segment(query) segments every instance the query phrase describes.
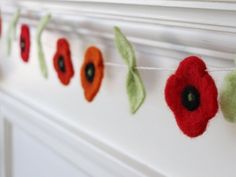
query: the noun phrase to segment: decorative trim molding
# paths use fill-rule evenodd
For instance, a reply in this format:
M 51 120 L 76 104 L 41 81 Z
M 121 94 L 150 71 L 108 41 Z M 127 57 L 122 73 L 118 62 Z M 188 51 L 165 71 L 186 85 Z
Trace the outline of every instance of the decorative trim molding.
M 0 99 L 2 106 L 0 111 L 4 118 L 5 125 L 4 128 L 5 145 L 4 152 L 8 156 L 10 153 L 9 139 L 10 131 L 9 126 L 16 125 L 20 127 L 33 136 L 50 147 L 61 156 L 75 165 L 86 174 L 97 177 L 128 177 L 126 176 L 142 177 L 146 176 L 153 177 L 165 177 L 155 170 L 137 160 L 110 147 L 96 139 L 77 127 L 74 127 L 67 122 L 61 120 L 58 115 L 55 116 L 44 110 L 40 109 L 40 106 L 35 107 L 36 105 L 29 104 L 23 100 L 15 97 L 1 89 L 0 95 Z M 4 157 L 6 163 L 5 169 L 7 173 L 10 173 L 10 163 L 6 160 L 10 158 Z
M 12 129 L 11 124 L 1 113 L 0 118 L 0 127 L 1 131 L 0 140 L 1 140 L 0 147 L 0 156 L 1 154 L 0 162 L 1 160 L 0 167 L 0 177 L 7 177 L 12 176 L 12 156 L 11 158 L 12 152 L 11 154 L 12 146 L 12 135 L 11 137 Z
M 115 0 L 66 0 L 68 1 L 58 0 L 54 1 L 50 0 L 51 1 L 45 0 L 41 0 L 48 3 L 61 3 L 65 4 L 66 3 L 70 4 L 79 3 L 89 3 L 108 4 L 113 4 L 132 5 L 152 6 L 175 7 L 179 7 L 192 8 L 211 9 L 226 10 L 234 10 L 236 9 L 236 5 L 231 3 L 236 1 L 232 0 L 210 0 L 204 1 L 194 0 L 190 1 L 180 0 L 157 0 L 159 1 L 153 0 L 138 0 L 140 1 L 132 0 L 119 1 Z M 23 0 L 26 2 L 37 2 L 34 0 Z
M 4 5 L 3 14 L 11 14 L 17 7 L 21 7 L 23 19 L 29 21 L 33 24 L 44 14 L 50 11 L 53 15 L 54 28 L 52 24 L 51 28 L 55 29 L 60 24 L 67 25 L 67 31 L 69 26 L 73 26 L 73 31 L 77 31 L 79 34 L 105 38 L 110 40 L 113 39 L 113 26 L 116 25 L 120 26 L 132 42 L 137 44 L 141 49 L 145 46 L 150 48 L 155 49 L 155 54 L 169 57 L 180 58 L 189 54 L 193 54 L 211 58 L 226 59 L 233 60 L 236 47 L 236 23 L 234 19 L 236 18 L 236 4 L 230 1 L 222 1 L 217 2 L 209 1 L 205 2 L 201 1 L 156 1 L 152 0 L 146 1 L 142 0 L 137 2 L 132 0 L 128 0 L 120 2 L 113 0 L 102 0 L 54 1 L 45 1 L 42 6 L 42 1 L 29 0 L 27 1 L 14 2 L 14 4 L 3 2 Z
M 199 55 L 206 58 L 225 60 L 233 60 L 235 56 L 236 46 L 236 3 L 233 1 L 175 1 L 167 0 L 163 1 L 149 0 L 127 0 L 123 1 L 111 0 L 91 0 L 49 1 L 24 0 L 20 1 L 1 1 L 0 5 L 5 7 L 1 9 L 6 23 L 10 16 L 19 6 L 22 10 L 20 22 L 26 22 L 35 27 L 41 16 L 48 12 L 52 12 L 53 16 L 52 23 L 48 26 L 47 30 L 55 30 L 70 35 L 71 32 L 84 36 L 88 35 L 95 38 L 103 39 L 109 47 L 114 47 L 113 40 L 113 25 L 119 25 L 128 37 L 130 41 L 134 43 L 137 50 L 140 51 L 154 54 L 158 57 L 159 56 L 181 59 L 187 55 Z M 107 142 L 103 142 L 92 135 L 81 127 L 79 128 L 66 121 L 58 115 L 51 114 L 51 110 L 47 110 L 41 105 L 37 105 L 19 95 L 15 95 L 6 89 L 2 87 L 0 91 L 1 112 L 8 123 L 12 124 L 16 124 L 33 136 L 49 146 L 65 158 L 74 164 L 83 171 L 92 176 L 105 177 L 123 177 L 137 176 L 162 177 L 164 173 L 144 164 L 139 160 L 122 153 L 114 147 L 110 147 Z M 59 24 L 61 29 L 57 29 Z M 4 132 L 8 132 L 7 128 Z

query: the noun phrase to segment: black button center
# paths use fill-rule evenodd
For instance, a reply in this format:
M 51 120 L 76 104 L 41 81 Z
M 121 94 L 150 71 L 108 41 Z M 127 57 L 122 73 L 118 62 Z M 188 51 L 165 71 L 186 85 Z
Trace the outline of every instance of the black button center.
M 93 63 L 88 63 L 85 68 L 85 73 L 86 77 L 89 82 L 93 82 L 95 74 L 95 67 Z
M 196 110 L 199 107 L 200 103 L 200 94 L 198 90 L 193 86 L 189 86 L 185 87 L 182 93 L 182 104 L 187 110 L 192 111 Z
M 21 52 L 24 52 L 26 47 L 25 40 L 24 38 L 21 38 L 20 43 Z
M 62 55 L 60 55 L 58 61 L 58 65 L 61 72 L 65 73 L 66 71 L 65 63 L 64 58 Z

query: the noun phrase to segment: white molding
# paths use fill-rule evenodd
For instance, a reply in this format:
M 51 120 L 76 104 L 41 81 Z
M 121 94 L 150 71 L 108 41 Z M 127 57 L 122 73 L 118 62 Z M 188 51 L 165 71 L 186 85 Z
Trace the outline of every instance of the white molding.
M 97 38 L 103 38 L 107 46 L 114 48 L 113 39 L 114 38 L 112 29 L 114 25 L 120 26 L 132 43 L 134 43 L 137 50 L 144 52 L 162 56 L 181 59 L 187 55 L 194 54 L 208 58 L 232 60 L 235 56 L 236 46 L 236 4 L 231 1 L 214 2 L 212 1 L 173 1 L 139 0 L 141 1 L 128 0 L 119 2 L 114 0 L 60 1 L 41 1 L 29 0 L 9 3 L 8 1 L 0 2 L 1 5 L 7 5 L 2 8 L 5 22 L 7 23 L 10 16 L 19 5 L 22 9 L 22 14 L 21 23 L 26 21 L 34 27 L 42 15 L 49 11 L 53 13 L 53 20 L 47 29 L 50 30 L 56 30 L 58 25 L 63 26 L 72 26 L 74 32 L 84 36 L 88 35 Z M 45 110 L 42 105 L 37 105 L 29 101 L 22 97 L 17 96 L 7 91 L 11 89 L 6 86 L 5 90 L 0 91 L 1 112 L 8 121 L 12 124 L 16 124 L 36 138 L 49 146 L 80 169 L 93 176 L 103 177 L 112 176 L 117 177 L 126 176 L 131 177 L 136 176 L 161 177 L 163 172 L 146 165 L 139 160 L 122 153 L 114 147 L 110 147 L 108 142 L 103 142 L 86 131 L 82 127 L 78 128 L 66 121 L 58 115 L 52 115 L 50 110 Z M 71 31 L 69 28 L 62 29 L 63 34 L 70 35 Z M 91 165 L 94 170 L 91 172 Z
M 0 100 L 2 105 L 1 112 L 12 125 L 17 125 L 30 134 L 53 149 L 53 150 L 87 174 L 96 177 L 142 177 L 146 176 L 151 177 L 164 177 L 157 171 L 139 161 L 130 157 L 126 154 L 124 154 L 112 148 L 87 134 L 78 128 L 68 124 L 68 122 L 62 121 L 61 122 L 58 116 L 54 116 L 37 106 L 37 109 L 34 105 L 23 101 L 23 99 L 18 99 L 4 91 L 1 89 Z M 9 141 L 8 137 L 6 140 Z M 6 145 L 9 144 L 5 142 Z
M 55 1 L 41 0 L 41 2 L 43 1 L 49 3 L 55 3 L 59 4 L 61 3 L 65 4 L 66 3 L 70 4 L 75 3 L 89 3 L 108 4 L 116 4 L 133 5 L 152 6 L 172 7 L 196 8 L 207 9 L 229 10 L 234 10 L 236 9 L 236 5 L 231 3 L 236 1 L 232 0 L 210 0 L 204 1 L 194 0 L 190 1 L 184 0 L 138 0 L 140 1 L 134 0 L 127 0 L 123 1 L 111 0 L 57 0 Z M 23 2 L 38 2 L 35 0 L 23 0 Z
M 12 5 L 9 3 L 1 3 L 4 5 L 3 12 L 6 21 L 11 13 L 19 6 L 22 10 L 22 16 L 21 20 L 26 21 L 34 26 L 42 15 L 48 12 L 52 12 L 54 21 L 51 24 L 51 29 L 56 30 L 58 24 L 71 27 L 81 35 L 89 35 L 98 38 L 104 38 L 110 41 L 106 44 L 113 43 L 113 26 L 117 25 L 121 27 L 132 42 L 138 46 L 150 48 L 157 55 L 176 58 L 180 59 L 185 56 L 190 54 L 197 55 L 204 57 L 232 60 L 235 56 L 236 46 L 236 17 L 236 3 L 228 2 L 204 2 L 192 1 L 192 3 L 185 1 L 175 1 L 175 4 L 171 1 L 124 1 L 120 2 L 119 1 L 105 1 L 48 1 L 41 4 L 41 1 L 21 1 Z M 146 48 L 144 52 L 149 52 Z
M 0 177 L 12 177 L 12 157 L 11 159 L 12 151 L 12 130 L 11 123 L 2 115 L 4 114 L 0 114 L 0 134 L 1 132 L 0 139 Z

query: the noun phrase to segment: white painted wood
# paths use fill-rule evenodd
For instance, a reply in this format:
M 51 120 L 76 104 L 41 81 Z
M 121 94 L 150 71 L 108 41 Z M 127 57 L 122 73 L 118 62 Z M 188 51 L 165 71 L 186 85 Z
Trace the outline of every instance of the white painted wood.
M 0 170 L 1 168 L 0 175 L 2 177 L 12 177 L 12 152 L 11 154 L 12 146 L 12 129 L 11 125 L 7 119 L 1 114 L 0 122 L 1 128 L 1 136 L 0 143 L 1 141 L 0 148 Z
M 3 119 L 1 116 L 0 123 L 0 177 L 3 177 L 5 172 L 4 171 L 4 158 L 3 156 L 4 152 L 3 154 L 4 148 L 4 128 Z
M 63 123 L 66 122 L 52 122 L 53 117 L 50 117 L 50 115 L 43 111 L 33 107 L 29 105 L 25 105 L 10 97 L 5 94 L 1 94 L 1 100 L 4 105 L 1 110 L 3 115 L 7 117 L 9 121 L 21 127 L 26 131 L 37 138 L 44 143 L 48 144 L 53 150 L 61 155 L 74 164 L 80 169 L 90 176 L 102 176 L 106 177 L 111 176 L 145 176 L 155 176 L 162 177 L 158 173 L 149 168 L 145 164 L 141 164 L 137 161 L 122 154 L 103 144 L 84 133 L 78 130 L 71 127 L 69 133 L 65 126 L 70 126 Z M 39 112 L 44 113 L 43 115 L 39 114 Z M 84 139 L 80 138 L 83 137 Z M 97 148 L 100 147 L 101 149 Z
M 89 4 L 96 3 L 104 3 L 115 4 L 136 5 L 140 5 L 147 6 L 145 5 L 152 6 L 161 6 L 166 7 L 164 6 L 173 7 L 179 7 L 194 8 L 213 9 L 231 10 L 231 9 L 235 10 L 235 5 L 231 3 L 236 1 L 234 0 L 208 0 L 204 1 L 194 0 L 190 1 L 186 0 L 157 0 L 159 1 L 153 0 L 130 0 L 120 1 L 122 2 L 115 0 L 63 0 L 65 1 L 57 0 L 49 1 L 43 0 L 43 1 L 55 3 L 60 3 L 64 4 L 69 3 L 75 4 L 76 3 L 91 3 Z M 22 2 L 38 2 L 38 0 L 22 0 Z
M 164 7 L 157 5 L 124 5 L 104 3 L 85 3 L 80 2 L 76 3 L 58 1 L 58 3 L 49 1 L 48 3 L 43 4 L 42 8 L 45 9 L 44 13 L 38 8 L 40 2 L 23 1 L 19 6 L 28 9 L 28 10 L 22 12 L 24 17 L 32 19 L 26 21 L 35 25 L 35 21 L 46 12 L 50 11 L 53 15 L 56 23 L 64 26 L 67 24 L 65 28 L 68 32 L 68 25 L 73 26 L 72 30 L 78 32 L 78 35 L 89 35 L 97 37 L 101 37 L 109 40 L 113 38 L 113 33 L 112 29 L 114 25 L 118 25 L 129 35 L 132 42 L 145 45 L 154 48 L 156 53 L 161 55 L 180 58 L 188 53 L 223 59 L 230 59 L 234 58 L 235 44 L 235 21 L 236 13 L 230 9 L 226 10 L 219 9 L 214 5 L 210 6 L 212 10 L 197 7 L 193 8 L 188 8 L 179 6 L 173 7 Z M 12 9 L 8 9 L 7 4 L 3 11 L 12 12 Z M 52 25 L 52 29 L 55 30 L 55 25 Z M 227 5 L 232 7 L 232 2 Z M 225 7 L 225 4 L 221 4 L 221 7 Z M 89 23 L 84 21 L 89 19 Z M 29 10 L 34 10 L 29 13 Z
M 41 149 L 42 162 L 47 153 L 54 158 L 63 158 L 62 162 L 70 172 L 75 173 L 74 168 L 83 173 L 97 177 L 137 177 L 141 176 L 156 177 L 164 176 L 169 177 L 220 177 L 224 176 L 235 177 L 235 163 L 236 158 L 235 125 L 229 123 L 224 120 L 220 111 L 215 118 L 210 121 L 207 131 L 203 136 L 195 139 L 190 139 L 183 135 L 178 128 L 172 115 L 165 102 L 163 93 L 166 80 L 172 72 L 141 71 L 141 75 L 144 81 L 147 91 L 147 99 L 136 115 L 130 115 L 125 88 L 126 69 L 106 67 L 104 80 L 101 89 L 94 102 L 90 104 L 85 101 L 79 79 L 79 71 L 83 57 L 84 51 L 89 45 L 97 45 L 103 52 L 105 61 L 123 63 L 114 47 L 113 36 L 113 26 L 118 24 L 133 43 L 137 52 L 138 65 L 164 67 L 177 67 L 180 60 L 192 54 L 201 56 L 209 66 L 224 67 L 232 67 L 236 49 L 235 1 L 162 1 L 142 0 L 138 1 L 128 0 L 120 2 L 111 0 L 71 1 L 42 1 L 29 0 L 15 2 L 1 1 L 4 18 L 4 34 L 6 34 L 7 22 L 17 6 L 22 8 L 22 16 L 20 23 L 30 23 L 32 32 L 32 39 L 35 39 L 35 26 L 41 16 L 50 11 L 53 15 L 53 19 L 43 36 L 43 40 L 49 72 L 48 80 L 43 79 L 40 73 L 36 54 L 35 43 L 32 44 L 32 51 L 29 64 L 25 64 L 19 59 L 18 41 L 14 41 L 12 57 L 8 58 L 3 50 L 5 46 L 4 42 L 5 37 L 2 41 L 0 67 L 1 74 L 0 91 L 0 112 L 10 125 L 17 128 L 14 134 L 16 145 L 14 150 L 17 163 L 16 173 L 23 177 L 24 173 L 20 169 L 20 150 L 25 151 L 28 146 L 18 144 L 20 138 L 37 149 Z M 55 51 L 55 42 L 60 37 L 67 37 L 72 49 L 75 76 L 68 87 L 62 86 L 58 80 L 52 64 L 52 58 Z M 219 89 L 226 72 L 211 73 Z M 52 171 L 44 175 L 55 174 L 55 167 L 50 163 Z M 24 170 L 29 163 L 21 164 Z M 32 169 L 39 170 L 33 162 Z M 47 150 L 52 149 L 52 154 Z M 33 150 L 28 154 L 34 154 Z M 62 30 L 57 30 L 58 26 Z
M 25 132 L 21 129 L 16 126 L 13 129 L 12 137 L 13 141 L 12 153 L 13 155 L 13 169 L 14 173 L 13 177 L 19 177 L 34 176 L 37 174 L 38 177 L 47 177 L 45 176 L 52 177 L 54 176 L 59 177 L 64 177 L 68 176 L 73 177 L 91 177 L 86 173 L 72 165 L 63 159 L 52 151 L 39 141 Z

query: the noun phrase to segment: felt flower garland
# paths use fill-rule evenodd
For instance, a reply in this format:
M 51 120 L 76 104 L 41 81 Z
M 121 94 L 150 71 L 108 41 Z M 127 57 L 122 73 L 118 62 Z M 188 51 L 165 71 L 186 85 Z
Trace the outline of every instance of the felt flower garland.
M 20 16 L 20 10 L 18 9 L 12 17 L 8 28 L 7 41 L 7 52 L 10 57 L 12 46 L 12 41 L 16 36 L 16 26 Z
M 182 61 L 176 71 L 167 81 L 165 89 L 165 98 L 168 105 L 173 112 L 176 120 L 179 127 L 183 132 L 185 134 L 190 137 L 195 137 L 201 135 L 206 129 L 209 120 L 214 117 L 217 112 L 218 108 L 217 97 L 217 89 L 213 80 L 206 70 L 206 66 L 204 62 L 199 58 L 194 56 L 190 56 Z
M 71 59 L 71 54 L 69 45 L 68 41 L 64 38 L 60 38 L 62 39 L 58 39 L 57 44 L 57 49 L 55 54 L 53 58 L 53 61 L 54 67 L 57 73 L 59 79 L 63 85 L 68 85 L 70 81 L 74 74 L 74 71 Z
M 130 106 L 131 110 L 132 113 L 136 113 L 136 112 L 144 102 L 146 94 L 144 86 L 138 71 L 136 68 L 136 59 L 135 55 L 134 50 L 131 44 L 124 35 L 118 27 L 114 27 L 115 35 L 115 42 L 118 50 L 128 67 L 128 73 L 126 82 L 127 92 L 129 99 Z
M 222 89 L 220 93 L 220 101 L 221 109 L 226 120 L 230 121 L 231 122 L 236 122 L 236 70 L 234 71 L 233 71 L 228 74 L 227 75 L 224 80 Z
M 207 71 L 208 71 L 204 62 L 199 58 L 195 56 L 190 56 L 183 60 L 179 65 L 175 73 L 168 78 L 165 89 L 165 99 L 169 108 L 173 111 L 177 124 L 183 133 L 190 137 L 196 137 L 204 133 L 207 127 L 209 120 L 214 117 L 218 110 L 218 105 L 217 98 L 218 94 L 214 81 Z M 145 100 L 146 94 L 143 82 L 138 71 L 138 69 L 146 67 L 136 67 L 136 58 L 134 49 L 132 45 L 118 27 L 114 27 L 115 38 L 115 42 L 117 49 L 127 66 L 128 70 L 126 84 L 127 93 L 129 101 L 131 112 L 135 114 Z M 83 63 L 80 70 L 81 82 L 85 98 L 88 102 L 92 102 L 96 96 L 101 86 L 104 75 L 104 64 L 102 53 L 99 48 L 92 46 L 86 50 Z M 53 58 L 53 65 L 57 73 L 59 79 L 63 85 L 68 85 L 71 79 L 74 75 L 74 70 L 71 58 L 71 55 L 69 43 L 65 38 L 62 38 L 57 40 L 57 46 L 55 54 Z M 220 93 L 220 104 L 224 117 L 231 122 L 236 122 L 236 70 L 234 70 L 225 77 L 222 89 Z M 48 73 L 41 39 L 43 31 L 52 17 L 50 13 L 41 19 L 37 27 L 36 40 L 38 51 L 38 57 L 42 74 L 46 78 L 48 77 Z M 19 41 L 21 58 L 24 62 L 28 62 L 30 54 L 30 30 L 28 25 L 24 24 L 21 27 L 20 39 Z M 20 10 L 17 10 L 11 19 L 8 30 L 7 37 L 8 54 L 11 54 L 12 41 L 15 37 L 17 24 L 20 14 Z M 2 17 L 0 12 L 0 38 L 2 33 Z
M 100 88 L 104 74 L 104 70 L 103 57 L 101 52 L 98 48 L 94 47 L 90 47 L 86 50 L 85 54 L 84 61 L 82 65 L 80 74 L 81 78 L 81 84 L 84 90 L 84 94 L 87 101 L 91 102 L 93 100 Z
M 20 42 L 19 41 L 20 49 L 21 57 L 24 62 L 28 62 L 30 51 L 30 31 L 28 26 L 24 24 L 21 27 Z
M 36 43 L 38 51 L 38 58 L 40 66 L 41 74 L 42 72 L 43 77 L 47 78 L 48 76 L 47 66 L 45 61 L 45 57 L 42 44 L 41 37 L 42 39 L 42 34 L 45 28 L 49 22 L 51 18 L 51 14 L 48 14 L 41 18 L 41 19 L 38 25 L 36 35 Z

